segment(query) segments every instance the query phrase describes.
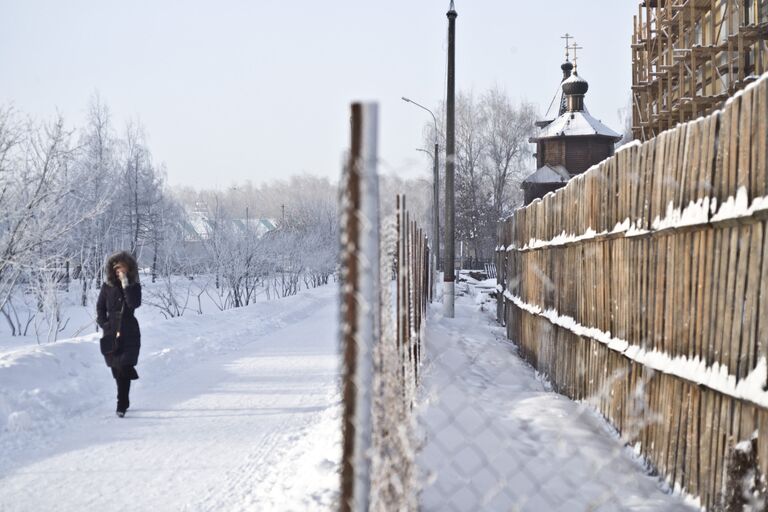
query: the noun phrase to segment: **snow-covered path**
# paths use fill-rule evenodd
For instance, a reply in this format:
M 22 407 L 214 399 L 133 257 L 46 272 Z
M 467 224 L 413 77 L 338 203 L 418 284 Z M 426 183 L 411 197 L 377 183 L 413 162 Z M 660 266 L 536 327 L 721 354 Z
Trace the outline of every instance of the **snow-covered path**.
M 148 364 L 138 367 L 141 378 L 131 391 L 131 406 L 125 419 L 114 417 L 113 385 L 107 369 L 102 367 L 106 399 L 46 435 L 41 447 L 30 443 L 0 465 L 0 507 L 3 511 L 72 510 L 298 510 L 331 508 L 335 498 L 340 444 L 337 381 L 338 372 L 336 287 L 330 286 L 279 302 L 281 321 L 268 331 L 258 324 L 270 322 L 260 314 L 260 304 L 206 320 L 194 334 L 241 337 L 238 348 L 200 357 L 178 357 L 175 367 L 155 361 L 162 353 L 150 354 Z M 145 328 L 144 351 L 165 328 Z M 175 322 L 183 327 L 184 318 Z
M 444 319 L 439 305 L 432 305 L 426 339 L 425 365 L 422 371 L 423 397 L 419 418 L 426 445 L 418 459 L 427 481 L 421 499 L 424 511 L 514 510 L 519 511 L 655 511 L 694 510 L 679 497 L 663 492 L 656 478 L 646 475 L 644 469 L 605 422 L 588 405 L 574 402 L 549 390 L 530 367 L 517 356 L 515 347 L 505 339 L 504 330 L 494 321 L 495 303 L 485 304 L 485 312 L 479 312 L 474 300 L 466 296 L 457 298 L 455 319 Z

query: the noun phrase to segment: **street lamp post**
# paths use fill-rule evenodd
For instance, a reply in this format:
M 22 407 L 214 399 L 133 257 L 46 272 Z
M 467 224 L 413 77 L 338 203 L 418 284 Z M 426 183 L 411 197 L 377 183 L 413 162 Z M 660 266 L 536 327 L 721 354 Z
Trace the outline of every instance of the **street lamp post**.
M 437 261 L 438 271 L 441 267 L 440 250 L 439 223 L 439 154 L 438 133 L 438 126 L 436 117 L 432 111 L 426 107 L 406 97 L 401 97 L 403 101 L 410 103 L 426 111 L 432 116 L 434 123 L 434 144 L 433 167 L 433 215 L 434 219 L 433 224 L 433 230 L 434 252 Z

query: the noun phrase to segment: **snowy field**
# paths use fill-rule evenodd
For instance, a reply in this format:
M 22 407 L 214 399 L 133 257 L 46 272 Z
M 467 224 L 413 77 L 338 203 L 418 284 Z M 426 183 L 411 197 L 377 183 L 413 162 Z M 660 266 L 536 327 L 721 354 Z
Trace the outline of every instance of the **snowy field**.
M 442 318 L 440 305 L 432 305 L 426 337 L 426 363 L 422 371 L 423 399 L 419 415 L 424 447 L 418 459 L 426 481 L 421 499 L 424 511 L 516 510 L 523 511 L 652 511 L 697 510 L 664 490 L 657 478 L 646 475 L 642 465 L 621 442 L 606 422 L 589 407 L 552 392 L 531 367 L 516 355 L 515 347 L 505 339 L 504 330 L 495 321 L 495 302 L 485 303 L 483 312 L 478 310 L 482 301 L 468 295 L 457 298 L 455 320 Z
M 144 306 L 136 314 L 142 324 L 142 354 L 137 368 L 141 377 L 131 388 L 131 406 L 125 419 L 115 417 L 115 384 L 99 353 L 96 333 L 50 344 L 7 347 L 0 355 L 0 490 L 1 511 L 160 510 L 322 510 L 332 508 L 336 498 L 340 452 L 337 335 L 337 286 L 329 285 L 278 300 L 264 301 L 244 308 L 164 320 Z

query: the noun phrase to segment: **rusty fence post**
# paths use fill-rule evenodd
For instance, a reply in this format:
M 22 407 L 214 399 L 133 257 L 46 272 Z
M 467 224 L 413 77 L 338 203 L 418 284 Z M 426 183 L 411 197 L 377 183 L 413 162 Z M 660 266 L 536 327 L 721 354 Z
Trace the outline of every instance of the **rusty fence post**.
M 341 345 L 344 359 L 343 380 L 343 449 L 340 509 L 344 511 L 366 511 L 370 506 L 371 469 L 370 450 L 372 442 L 372 402 L 375 346 L 379 343 L 381 316 L 379 295 L 380 279 L 378 180 L 377 173 L 377 139 L 378 109 L 375 103 L 354 103 L 351 108 L 351 144 L 348 161 L 343 174 L 341 196 L 341 283 Z

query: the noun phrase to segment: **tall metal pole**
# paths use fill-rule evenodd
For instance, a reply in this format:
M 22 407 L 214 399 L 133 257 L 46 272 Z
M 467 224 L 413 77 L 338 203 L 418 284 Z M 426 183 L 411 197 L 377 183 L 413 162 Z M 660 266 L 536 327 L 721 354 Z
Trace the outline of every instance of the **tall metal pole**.
M 457 13 L 454 6 L 455 1 L 451 0 L 447 17 L 449 21 L 448 32 L 448 66 L 446 111 L 447 115 L 446 122 L 446 160 L 445 197 L 446 207 L 445 230 L 444 283 L 444 295 L 443 300 L 445 317 L 454 318 L 455 254 L 455 234 L 454 183 L 455 151 L 455 28 Z

